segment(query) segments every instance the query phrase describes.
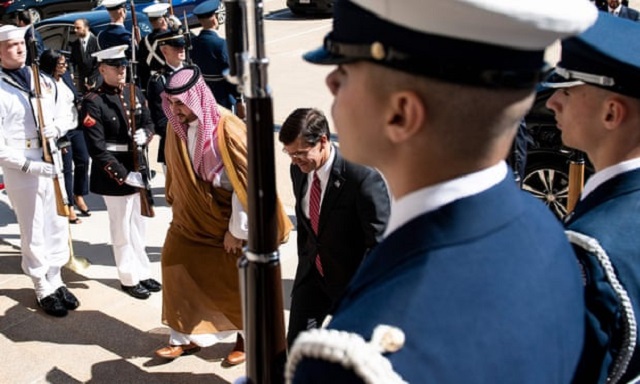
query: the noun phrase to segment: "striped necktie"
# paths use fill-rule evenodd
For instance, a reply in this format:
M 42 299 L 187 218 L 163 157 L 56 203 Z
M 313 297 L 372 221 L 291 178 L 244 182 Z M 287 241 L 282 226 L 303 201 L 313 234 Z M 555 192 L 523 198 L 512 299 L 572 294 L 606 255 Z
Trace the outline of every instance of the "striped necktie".
M 319 214 L 320 210 L 321 192 L 321 188 L 320 181 L 317 175 L 317 172 L 314 172 L 309 201 L 309 216 L 312 227 L 316 235 L 318 234 Z M 315 265 L 317 269 L 321 276 L 325 276 L 324 275 L 323 269 L 319 253 L 317 254 L 315 260 Z

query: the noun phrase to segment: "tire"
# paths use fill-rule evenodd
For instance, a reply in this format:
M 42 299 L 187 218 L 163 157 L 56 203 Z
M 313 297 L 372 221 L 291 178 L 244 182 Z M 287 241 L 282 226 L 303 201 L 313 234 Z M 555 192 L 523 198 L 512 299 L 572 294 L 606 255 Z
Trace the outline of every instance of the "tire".
M 567 204 L 569 180 L 568 174 L 569 172 L 569 156 L 555 152 L 538 152 L 540 153 L 529 154 L 523 180 L 522 189 L 530 193 L 535 197 L 541 200 L 559 219 L 563 219 L 567 212 Z

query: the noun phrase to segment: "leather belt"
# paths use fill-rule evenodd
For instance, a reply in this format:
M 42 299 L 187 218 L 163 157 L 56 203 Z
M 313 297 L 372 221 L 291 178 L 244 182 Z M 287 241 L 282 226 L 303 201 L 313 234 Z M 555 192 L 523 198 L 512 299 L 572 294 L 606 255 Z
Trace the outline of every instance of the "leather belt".
M 113 152 L 128 152 L 129 148 L 128 144 L 127 144 L 126 144 L 106 143 L 106 150 Z
M 41 143 L 40 138 L 19 139 L 15 139 L 7 138 L 5 141 L 7 146 L 14 148 L 21 149 L 34 149 L 41 148 Z

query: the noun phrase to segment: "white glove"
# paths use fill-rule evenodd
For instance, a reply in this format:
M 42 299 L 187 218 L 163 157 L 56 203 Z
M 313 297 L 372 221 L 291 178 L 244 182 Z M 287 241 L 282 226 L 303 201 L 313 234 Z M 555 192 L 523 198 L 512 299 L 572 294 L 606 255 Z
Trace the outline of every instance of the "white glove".
M 182 24 L 178 17 L 174 15 L 170 15 L 168 18 L 168 22 L 170 29 L 176 30 L 182 26 Z
M 133 187 L 139 188 L 143 188 L 145 187 L 143 181 L 142 174 L 139 172 L 129 172 L 125 180 L 125 183 Z
M 26 172 L 27 173 L 44 177 L 51 178 L 55 176 L 54 168 L 52 164 L 39 161 L 31 161 Z
M 147 132 L 143 129 L 137 129 L 133 136 L 134 142 L 135 140 L 136 145 L 141 146 L 143 146 L 147 144 L 148 138 Z
M 42 133 L 47 139 L 56 138 L 60 136 L 60 132 L 58 130 L 55 126 L 50 125 L 48 126 L 44 126 L 42 129 Z

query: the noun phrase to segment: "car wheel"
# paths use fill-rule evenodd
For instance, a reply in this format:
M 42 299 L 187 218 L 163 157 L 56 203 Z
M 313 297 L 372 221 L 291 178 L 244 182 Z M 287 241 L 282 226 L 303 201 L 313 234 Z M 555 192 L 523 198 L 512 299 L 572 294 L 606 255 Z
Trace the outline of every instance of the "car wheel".
M 567 213 L 567 206 L 569 179 L 568 174 L 568 157 L 561 154 L 546 152 L 542 153 L 530 154 L 527 159 L 527 163 L 522 186 L 523 190 L 527 191 L 547 205 L 556 216 L 561 220 Z
M 28 9 L 28 13 L 29 12 L 32 24 L 35 24 L 41 21 L 42 20 L 42 16 L 40 11 L 38 9 L 34 8 L 32 8 Z

